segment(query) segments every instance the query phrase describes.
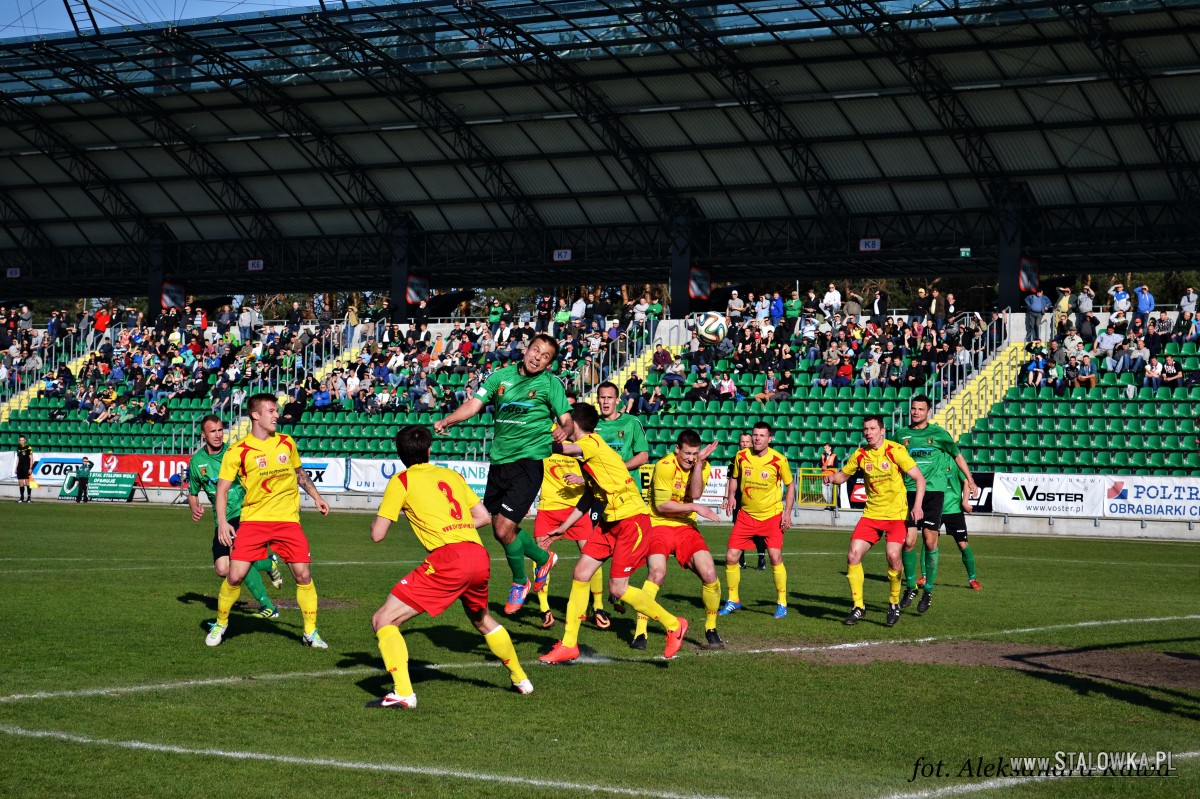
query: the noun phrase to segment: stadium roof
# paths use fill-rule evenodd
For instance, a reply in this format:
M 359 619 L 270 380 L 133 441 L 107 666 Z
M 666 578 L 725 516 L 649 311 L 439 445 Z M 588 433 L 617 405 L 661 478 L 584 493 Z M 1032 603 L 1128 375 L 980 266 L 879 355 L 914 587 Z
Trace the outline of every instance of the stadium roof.
M 398 255 L 440 285 L 548 284 L 610 279 L 663 280 L 675 241 L 688 236 L 695 260 L 721 278 L 994 273 L 1000 240 L 1019 228 L 1024 250 L 1055 272 L 1192 267 L 1200 253 L 1200 0 L 1080 3 L 1028 2 L 701 2 L 697 0 L 490 0 L 351 4 L 323 0 L 324 7 L 0 42 L 0 262 L 18 270 L 9 294 L 144 293 L 149 273 L 180 277 L 195 291 L 384 285 Z M 554 249 L 571 249 L 570 263 L 553 262 Z M 860 239 L 875 239 L 880 251 L 859 252 Z M 247 262 L 262 258 L 265 271 L 247 272 Z

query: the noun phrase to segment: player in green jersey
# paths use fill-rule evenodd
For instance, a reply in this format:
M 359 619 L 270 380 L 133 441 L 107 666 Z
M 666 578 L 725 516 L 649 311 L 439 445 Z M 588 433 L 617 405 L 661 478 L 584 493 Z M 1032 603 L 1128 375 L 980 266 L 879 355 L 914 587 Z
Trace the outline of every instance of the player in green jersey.
M 209 414 L 201 420 L 202 445 L 192 456 L 189 463 L 188 498 L 192 520 L 197 523 L 205 514 L 197 496 L 203 491 L 215 509 L 217 484 L 222 459 L 226 451 L 223 422 L 217 415 Z M 282 576 L 276 565 L 276 557 L 272 552 L 268 557 L 254 563 L 243 583 L 262 607 L 252 615 L 262 618 L 277 618 L 278 613 L 267 593 L 259 572 L 266 573 L 274 586 L 278 588 L 282 586 Z M 212 550 L 215 573 L 222 578 L 228 577 L 230 548 L 219 541 L 214 527 Z M 240 483 L 235 482 L 228 492 L 227 519 L 236 530 L 239 521 L 244 491 Z
M 924 533 L 924 573 L 926 580 L 923 593 L 917 607 L 919 613 L 925 613 L 930 607 L 938 568 L 938 537 L 945 494 L 950 490 L 948 475 L 951 468 L 960 470 L 971 493 L 975 492 L 976 487 L 968 465 L 952 436 L 941 426 L 930 423 L 931 401 L 927 395 L 921 394 L 913 397 L 910 403 L 910 426 L 896 432 L 896 440 L 904 445 L 926 479 L 927 484 L 923 506 L 923 519 L 915 523 L 910 515 L 902 559 L 904 564 L 906 587 L 900 603 L 901 609 L 910 606 L 917 595 L 917 553 L 918 533 Z M 915 494 L 915 487 L 910 478 L 906 478 L 911 512 Z
M 965 496 L 962 471 L 957 466 L 949 470 L 948 477 L 950 488 L 945 494 L 942 521 L 945 531 L 954 538 L 959 548 L 963 563 L 966 570 L 970 589 L 975 590 L 983 590 L 976 576 L 975 556 L 969 542 L 965 513 L 972 513 L 972 507 L 969 494 Z M 924 587 L 927 583 L 926 577 L 922 576 L 918 582 L 918 587 Z
M 531 534 L 519 527 L 538 492 L 543 478 L 543 460 L 551 456 L 553 443 L 564 441 L 571 422 L 570 409 L 563 383 L 547 369 L 558 354 L 558 343 L 549 335 L 537 333 L 527 347 L 521 362 L 495 370 L 472 396 L 451 414 L 433 423 L 434 431 L 442 436 L 454 425 L 473 417 L 490 404 L 494 405 L 494 436 L 489 449 L 490 468 L 483 502 L 492 519 L 493 534 L 503 547 L 514 579 L 504 613 L 511 614 L 523 606 L 531 586 L 526 570 L 525 557 L 537 564 L 536 581 L 545 580 L 558 557 L 538 546 Z
M 643 427 L 636 417 L 619 411 L 618 402 L 619 392 L 615 384 L 605 381 L 598 386 L 597 396 L 600 418 L 595 431 L 621 458 L 637 484 L 641 486 L 640 467 L 649 461 L 649 446 Z

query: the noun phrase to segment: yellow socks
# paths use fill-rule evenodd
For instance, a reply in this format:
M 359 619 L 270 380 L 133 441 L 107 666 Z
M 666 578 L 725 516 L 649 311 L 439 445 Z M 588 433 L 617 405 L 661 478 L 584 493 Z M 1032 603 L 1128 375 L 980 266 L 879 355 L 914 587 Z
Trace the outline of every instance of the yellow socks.
M 549 580 L 547 579 L 546 587 L 541 591 L 537 593 L 540 610 L 543 614 L 550 610 L 548 599 L 548 592 Z
M 565 618 L 565 629 L 562 639 L 563 647 L 572 647 L 577 645 L 578 635 L 583 618 L 586 614 L 589 589 L 589 583 L 573 580 Z
M 740 575 L 741 567 L 736 563 L 726 565 L 727 582 L 729 594 L 728 600 L 736 603 L 740 602 L 739 588 L 740 584 Z
M 642 613 L 638 613 L 635 629 L 635 637 L 643 635 L 647 635 L 648 625 L 648 616 Z M 642 587 L 642 592 L 648 596 L 651 600 L 655 599 L 660 587 L 656 584 L 647 580 Z
M 780 564 L 772 567 L 773 571 L 773 579 L 777 594 L 777 603 L 783 605 L 787 605 L 787 589 L 786 585 L 787 575 L 785 564 Z
M 719 580 L 702 586 L 702 598 L 706 613 L 705 630 L 712 630 L 716 629 L 717 619 L 717 615 L 720 604 L 721 588 Z
M 651 595 L 640 589 L 630 586 L 619 599 L 639 612 L 663 624 L 670 633 L 679 628 L 678 619 L 659 605 Z
M 602 568 L 598 568 L 590 579 L 589 584 L 590 591 L 592 596 L 593 608 L 598 610 L 604 608 L 603 599 L 603 579 Z
M 310 581 L 307 585 L 296 584 L 296 601 L 302 613 L 305 634 L 310 635 L 317 629 L 317 621 L 318 599 L 314 581 Z
M 896 604 L 900 601 L 901 585 L 901 581 L 900 572 L 893 570 L 889 568 L 887 573 L 889 581 L 889 603 Z
M 411 684 L 408 668 L 408 652 L 406 644 L 397 626 L 388 624 L 377 631 L 377 641 L 386 669 L 393 677 L 395 693 L 403 697 L 411 696 L 414 692 Z
M 866 609 L 863 599 L 864 577 L 864 572 L 861 563 L 848 566 L 847 577 L 850 584 L 853 606 Z
M 218 625 L 227 626 L 230 612 L 237 599 L 240 597 L 241 589 L 240 585 L 236 587 L 230 586 L 227 580 L 223 579 L 218 593 L 217 612 L 217 617 L 216 622 Z
M 494 630 L 485 635 L 485 640 L 493 654 L 507 667 L 510 673 L 511 680 L 514 685 L 526 679 L 527 675 L 521 666 L 510 637 L 505 628 L 498 625 Z

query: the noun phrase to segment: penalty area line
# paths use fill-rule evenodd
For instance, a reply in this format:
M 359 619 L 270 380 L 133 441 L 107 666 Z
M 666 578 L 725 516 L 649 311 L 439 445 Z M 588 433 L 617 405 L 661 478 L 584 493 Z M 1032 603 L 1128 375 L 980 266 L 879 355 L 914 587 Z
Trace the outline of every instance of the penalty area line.
M 312 758 L 256 752 L 193 748 L 133 740 L 118 740 L 85 736 L 50 730 L 36 730 L 0 724 L 0 733 L 17 737 L 52 740 L 75 744 L 171 754 L 241 760 L 381 773 L 396 773 L 488 783 L 519 785 L 583 793 L 641 797 L 660 797 L 664 799 L 728 799 L 721 796 L 692 793 L 685 793 L 524 777 L 476 771 L 401 764 L 337 760 L 328 758 Z

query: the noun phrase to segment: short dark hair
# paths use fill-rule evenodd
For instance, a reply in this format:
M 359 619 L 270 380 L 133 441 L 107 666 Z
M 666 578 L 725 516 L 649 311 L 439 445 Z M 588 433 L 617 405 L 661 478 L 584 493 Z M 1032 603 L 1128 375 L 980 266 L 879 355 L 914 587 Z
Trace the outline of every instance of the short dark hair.
M 432 435 L 426 426 L 413 424 L 404 426 L 395 434 L 394 441 L 397 454 L 407 467 L 429 462 L 430 450 L 432 442 Z
M 617 386 L 612 382 L 606 380 L 598 385 L 596 391 L 598 397 L 598 395 L 600 390 L 607 388 L 612 389 L 615 394 L 619 396 L 620 392 Z
M 886 427 L 883 416 L 878 414 L 872 414 L 864 417 L 863 422 L 874 421 L 879 425 L 881 429 L 886 429 Z
M 249 397 L 246 403 L 246 415 L 250 416 L 257 411 L 260 405 L 267 402 L 278 404 L 277 396 L 272 393 L 263 392 L 257 393 Z
M 916 394 L 911 397 L 910 401 L 910 405 L 913 403 L 920 402 L 924 403 L 928 407 L 932 407 L 932 403 L 930 397 L 925 394 Z
M 765 429 L 769 434 L 773 434 L 774 430 L 771 424 L 764 420 L 760 420 L 753 425 L 751 429 Z
M 210 422 L 215 422 L 223 427 L 224 425 L 223 420 L 216 414 L 211 413 L 202 417 L 200 421 L 200 428 L 203 432 L 204 425 Z
M 555 359 L 560 351 L 559 342 L 552 336 L 546 333 L 537 333 L 530 342 L 530 345 L 540 340 L 546 343 L 552 348 Z
M 689 446 L 695 446 L 697 447 L 701 445 L 701 439 L 698 433 L 693 429 L 688 428 L 680 431 L 677 437 L 676 443 L 676 447 Z
M 589 434 L 594 431 L 599 419 L 599 414 L 597 409 L 592 405 L 588 403 L 577 403 L 572 406 L 571 413 L 573 421 Z

